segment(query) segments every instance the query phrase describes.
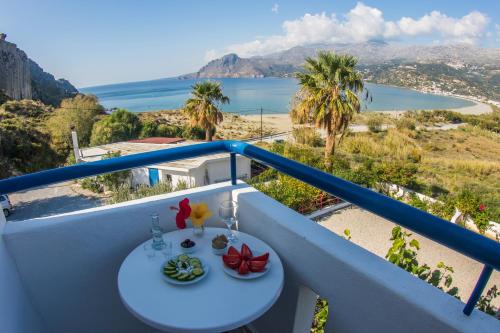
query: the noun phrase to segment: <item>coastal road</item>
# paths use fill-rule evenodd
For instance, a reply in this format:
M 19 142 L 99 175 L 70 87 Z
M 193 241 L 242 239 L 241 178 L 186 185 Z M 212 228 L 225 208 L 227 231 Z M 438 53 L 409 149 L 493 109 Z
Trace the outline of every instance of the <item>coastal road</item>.
M 9 195 L 11 201 L 14 208 L 13 213 L 6 219 L 9 221 L 17 221 L 60 214 L 99 206 L 103 204 L 102 200 L 94 197 L 90 194 L 92 193 L 79 189 L 78 193 L 75 189 L 73 182 L 66 182 L 21 192 L 17 192 Z
M 319 224 L 339 235 L 342 236 L 345 229 L 349 229 L 352 237 L 351 241 L 382 258 L 384 258 L 391 245 L 390 237 L 391 231 L 395 224 L 362 209 L 356 207 L 340 210 L 331 215 L 321 219 Z M 418 252 L 418 260 L 420 265 L 427 263 L 433 270 L 440 261 L 454 268 L 453 279 L 453 285 L 458 287 L 462 301 L 467 300 L 483 268 L 482 264 L 420 235 L 412 232 L 410 239 L 414 238 L 418 240 L 421 248 Z M 500 272 L 494 271 L 487 286 L 486 290 L 495 284 L 500 287 Z M 500 299 L 498 297 L 494 302 L 495 306 L 500 306 Z

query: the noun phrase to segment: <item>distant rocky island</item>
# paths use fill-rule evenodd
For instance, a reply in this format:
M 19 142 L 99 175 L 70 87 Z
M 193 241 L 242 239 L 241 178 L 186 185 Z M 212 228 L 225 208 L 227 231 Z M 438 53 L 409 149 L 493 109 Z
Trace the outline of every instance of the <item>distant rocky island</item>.
M 6 34 L 0 33 L 0 94 L 16 100 L 25 99 L 30 99 L 39 100 L 46 104 L 58 106 L 62 99 L 73 96 L 79 92 L 69 81 L 62 79 L 55 79 L 53 75 L 44 71 L 39 65 L 28 57 L 25 52 L 21 50 L 13 43 L 6 41 Z
M 372 82 L 407 87 L 427 92 L 446 93 L 465 96 L 469 96 L 482 100 L 500 100 L 500 48 L 482 48 L 464 44 L 448 45 L 422 46 L 394 44 L 384 42 L 370 41 L 370 42 L 347 44 L 326 44 L 296 47 L 283 51 L 264 56 L 257 56 L 249 58 L 242 58 L 235 54 L 229 54 L 211 61 L 197 72 L 181 76 L 180 78 L 196 78 L 289 77 L 295 72 L 300 71 L 305 58 L 316 55 L 318 51 L 325 50 L 343 54 L 351 54 L 359 58 L 359 67 L 367 81 Z

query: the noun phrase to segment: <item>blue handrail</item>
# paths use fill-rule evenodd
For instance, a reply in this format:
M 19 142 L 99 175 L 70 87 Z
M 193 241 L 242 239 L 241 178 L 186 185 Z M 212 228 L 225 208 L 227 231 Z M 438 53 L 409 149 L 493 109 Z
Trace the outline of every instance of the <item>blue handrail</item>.
M 484 264 L 491 269 L 500 270 L 500 244 L 494 241 L 423 211 L 368 189 L 303 164 L 240 141 L 215 141 L 217 142 L 204 143 L 114 158 L 43 171 L 7 179 L 0 180 L 0 194 L 5 194 L 74 179 L 122 170 L 217 153 L 226 152 L 230 153 L 231 159 L 231 174 L 232 184 L 236 183 L 236 153 L 258 161 L 286 174 L 318 188 L 351 203 L 455 250 Z M 489 275 L 478 280 L 475 290 L 482 290 L 488 281 Z M 477 300 L 477 294 L 471 297 L 472 308 Z

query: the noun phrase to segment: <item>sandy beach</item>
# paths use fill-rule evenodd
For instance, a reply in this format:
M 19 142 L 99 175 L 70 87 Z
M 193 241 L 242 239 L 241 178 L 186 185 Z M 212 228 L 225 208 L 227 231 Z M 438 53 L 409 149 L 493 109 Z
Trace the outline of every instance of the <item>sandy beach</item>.
M 286 132 L 291 131 L 292 127 L 292 122 L 287 112 L 282 114 L 265 114 L 262 116 L 264 124 L 275 129 L 279 132 Z M 475 105 L 468 107 L 457 108 L 449 110 L 464 114 L 468 114 L 477 115 L 491 112 L 491 108 L 490 105 L 484 103 L 473 101 Z M 405 110 L 400 110 L 396 111 L 392 110 L 393 111 L 367 111 L 370 112 L 374 112 L 381 113 L 397 117 L 408 111 Z M 260 122 L 260 115 L 256 114 L 257 115 L 243 115 L 242 118 L 254 122 Z

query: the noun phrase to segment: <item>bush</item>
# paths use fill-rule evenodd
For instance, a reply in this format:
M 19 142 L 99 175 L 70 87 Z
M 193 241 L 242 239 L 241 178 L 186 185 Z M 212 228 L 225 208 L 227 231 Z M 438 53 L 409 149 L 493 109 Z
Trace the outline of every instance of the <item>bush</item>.
M 134 200 L 146 197 L 183 190 L 189 188 L 186 182 L 180 182 L 175 188 L 169 183 L 161 182 L 151 187 L 147 186 L 139 186 L 136 190 L 132 190 L 128 187 L 124 186 L 118 188 L 114 191 L 112 196 L 110 200 L 111 203 L 118 203 L 127 201 Z
M 79 183 L 82 187 L 83 188 L 95 193 L 101 193 L 105 190 L 104 189 L 103 185 L 98 181 L 96 177 L 88 177 L 80 180 Z
M 158 127 L 158 123 L 155 121 L 145 120 L 147 121 L 142 122 L 140 137 L 141 138 L 145 138 L 158 136 L 157 133 Z
M 49 146 L 50 136 L 40 126 L 40 120 L 28 117 L 20 116 L 0 110 L 0 178 L 8 177 L 14 174 L 36 172 L 42 169 L 51 168 L 56 166 L 60 158 L 53 149 Z
M 377 115 L 373 115 L 372 117 L 371 115 L 367 121 L 367 125 L 370 132 L 374 132 L 375 133 L 382 131 L 383 121 L 384 121 L 383 117 Z
M 393 160 L 395 161 L 385 161 L 378 163 L 374 165 L 374 170 L 377 176 L 377 179 L 383 182 L 389 183 L 393 183 L 405 187 L 412 188 L 417 185 L 416 175 L 418 171 L 418 167 L 415 163 Z
M 412 119 L 407 117 L 401 117 L 401 118 L 396 120 L 395 123 L 395 125 L 398 130 L 405 130 L 403 129 L 411 130 L 415 130 L 416 128 L 416 124 L 415 120 Z
M 163 124 L 159 124 L 156 132 L 156 136 L 165 137 L 183 137 L 183 128 L 178 126 Z
M 125 170 L 123 171 L 118 171 L 104 174 L 93 177 L 88 177 L 81 180 L 79 182 L 83 188 L 87 189 L 95 193 L 101 193 L 105 191 L 105 190 L 116 191 L 121 188 L 129 187 L 128 184 L 131 174 L 130 170 Z M 106 159 L 113 158 L 121 156 L 120 152 L 115 152 L 106 154 L 102 159 Z M 68 158 L 69 162 L 70 161 L 75 159 Z
M 186 139 L 197 140 L 204 140 L 206 136 L 205 130 L 203 128 L 196 126 L 186 126 L 183 131 L 182 133 L 182 137 Z M 215 129 L 213 131 L 215 134 Z
M 324 147 L 325 143 L 321 136 L 315 128 L 309 127 L 298 127 L 292 129 L 292 135 L 296 143 L 307 145 L 313 147 Z
M 91 145 L 100 145 L 115 142 L 128 140 L 137 138 L 139 136 L 141 129 L 141 124 L 137 115 L 126 110 L 122 109 L 118 109 L 109 116 L 107 116 L 93 125 L 91 139 Z
M 474 222 L 480 233 L 484 233 L 489 226 L 490 214 L 489 210 L 487 206 L 483 204 L 483 199 L 479 195 L 468 188 L 463 188 L 458 194 L 455 199 L 455 205 L 458 210 L 465 216 L 469 216 Z
M 47 122 L 47 128 L 51 136 L 51 145 L 56 152 L 61 156 L 66 157 L 71 149 L 72 145 L 71 132 L 71 128 L 74 126 L 78 135 L 79 143 L 82 148 L 89 144 L 93 125 L 104 109 L 98 102 L 97 97 L 90 95 L 77 95 L 76 97 L 63 100 L 60 108 L 55 110 Z
M 13 100 L 7 102 L 0 106 L 0 110 L 19 116 L 25 117 L 36 118 L 41 118 L 49 115 L 53 110 L 52 106 L 47 106 L 42 103 L 43 102 L 31 100 L 24 100 L 16 101 L 18 100 Z

